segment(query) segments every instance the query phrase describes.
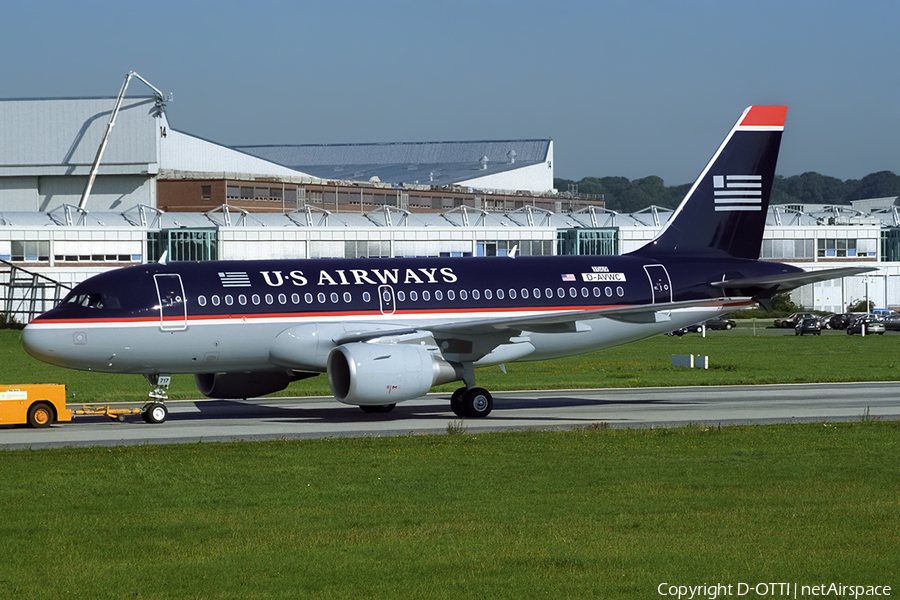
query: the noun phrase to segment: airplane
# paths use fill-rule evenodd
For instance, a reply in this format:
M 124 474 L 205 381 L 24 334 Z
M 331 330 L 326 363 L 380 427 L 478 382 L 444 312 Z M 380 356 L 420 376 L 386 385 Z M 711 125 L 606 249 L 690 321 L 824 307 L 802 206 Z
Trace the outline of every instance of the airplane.
M 787 106 L 751 106 L 745 110 L 659 234 L 640 249 L 618 256 L 495 257 L 265 260 L 155 263 L 119 269 L 94 276 L 77 285 L 59 305 L 29 322 L 21 336 L 25 351 L 38 360 L 70 369 L 145 375 L 152 388 L 142 414 L 147 423 L 165 422 L 167 390 L 173 374 L 193 374 L 200 393 L 212 398 L 237 399 L 261 396 L 283 390 L 292 382 L 326 372 L 335 399 L 370 412 L 389 412 L 397 403 L 423 396 L 432 386 L 462 380 L 449 406 L 458 417 L 485 418 L 493 409 L 491 392 L 476 386 L 476 368 L 516 361 L 538 361 L 580 354 L 629 343 L 758 304 L 766 305 L 777 294 L 811 283 L 874 270 L 857 266 L 810 272 L 789 265 L 758 260 Z

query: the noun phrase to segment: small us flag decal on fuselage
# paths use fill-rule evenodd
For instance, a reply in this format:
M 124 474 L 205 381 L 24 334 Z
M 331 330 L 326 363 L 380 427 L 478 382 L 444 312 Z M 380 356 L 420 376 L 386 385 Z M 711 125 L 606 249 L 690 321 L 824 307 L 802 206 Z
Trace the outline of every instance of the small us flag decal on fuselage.
M 249 276 L 246 272 L 218 272 L 223 287 L 251 287 Z
M 714 175 L 713 180 L 715 211 L 760 211 L 762 207 L 762 175 Z

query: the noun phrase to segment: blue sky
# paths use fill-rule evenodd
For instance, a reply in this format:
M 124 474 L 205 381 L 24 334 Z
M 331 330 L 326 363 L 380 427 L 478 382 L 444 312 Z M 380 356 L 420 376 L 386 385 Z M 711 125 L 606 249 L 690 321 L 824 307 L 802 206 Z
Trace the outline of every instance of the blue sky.
M 668 186 L 692 182 L 745 107 L 753 104 L 787 104 L 789 108 L 778 173 L 787 176 L 813 171 L 847 180 L 885 169 L 900 174 L 900 42 L 897 35 L 900 3 L 890 1 L 568 1 L 347 2 L 338 0 L 294 2 L 222 0 L 218 2 L 103 0 L 54 2 L 7 0 L 0 21 L 0 98 L 115 97 L 127 72 L 132 69 L 175 98 L 167 110 L 171 127 L 227 145 L 475 140 L 554 138 L 556 176 L 577 180 L 587 176 L 662 177 Z M 145 94 L 146 88 L 135 80 L 128 95 Z

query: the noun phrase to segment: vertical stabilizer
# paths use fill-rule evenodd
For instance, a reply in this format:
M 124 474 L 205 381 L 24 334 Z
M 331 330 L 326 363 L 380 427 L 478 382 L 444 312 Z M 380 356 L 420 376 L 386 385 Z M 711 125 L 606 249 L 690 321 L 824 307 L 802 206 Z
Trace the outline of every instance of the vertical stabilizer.
M 719 255 L 723 253 L 737 258 L 758 259 L 786 114 L 787 106 L 750 106 L 744 112 L 658 236 L 633 254 L 651 257 L 673 255 Z

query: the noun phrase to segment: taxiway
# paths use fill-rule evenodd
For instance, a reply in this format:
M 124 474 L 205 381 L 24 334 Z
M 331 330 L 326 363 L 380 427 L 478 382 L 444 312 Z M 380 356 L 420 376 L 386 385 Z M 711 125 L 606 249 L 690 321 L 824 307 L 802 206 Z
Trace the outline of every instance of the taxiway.
M 0 427 L 1 449 L 184 443 L 194 442 L 393 435 L 446 432 L 450 423 L 474 432 L 529 428 L 540 429 L 566 428 L 604 422 L 612 427 L 664 427 L 691 424 L 734 424 L 811 421 L 851 421 L 869 418 L 900 419 L 900 382 L 864 383 L 560 390 L 496 392 L 493 412 L 486 419 L 460 420 L 450 411 L 448 394 L 431 394 L 399 405 L 388 414 L 367 414 L 352 406 L 343 405 L 328 397 L 302 398 L 267 398 L 244 401 L 197 400 L 169 402 L 170 416 L 164 424 L 148 425 L 137 415 L 121 423 L 102 417 L 82 417 L 44 429 Z

